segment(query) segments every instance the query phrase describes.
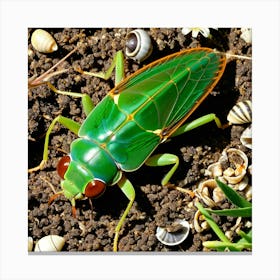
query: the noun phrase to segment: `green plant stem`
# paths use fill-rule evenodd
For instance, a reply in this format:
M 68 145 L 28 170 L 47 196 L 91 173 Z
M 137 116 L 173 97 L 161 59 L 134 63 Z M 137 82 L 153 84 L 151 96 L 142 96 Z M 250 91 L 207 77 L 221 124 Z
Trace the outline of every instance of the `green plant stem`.
M 212 217 L 206 209 L 198 202 L 196 202 L 196 206 L 204 217 L 215 233 L 220 239 L 222 241 L 230 244 L 231 243 L 219 227 L 213 219 Z

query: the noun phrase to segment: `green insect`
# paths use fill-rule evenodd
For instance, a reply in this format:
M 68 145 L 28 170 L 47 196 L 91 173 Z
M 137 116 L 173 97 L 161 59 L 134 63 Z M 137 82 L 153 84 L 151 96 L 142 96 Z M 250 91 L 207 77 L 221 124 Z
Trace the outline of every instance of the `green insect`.
M 59 122 L 80 137 L 72 142 L 69 155 L 62 157 L 57 166 L 58 173 L 62 179 L 61 183 L 62 191 L 57 194 L 64 194 L 70 200 L 75 214 L 75 201 L 87 197 L 92 198 L 101 195 L 107 185 L 118 185 L 129 201 L 127 206 L 115 230 L 113 250 L 117 252 L 119 231 L 135 199 L 135 192 L 132 184 L 125 176 L 125 172 L 131 172 L 136 170 L 144 164 L 151 166 L 160 166 L 171 165 L 172 167 L 162 180 L 161 184 L 166 186 L 179 164 L 179 159 L 176 155 L 170 154 L 151 155 L 157 146 L 170 138 L 183 133 L 214 120 L 220 128 L 221 123 L 214 113 L 204 116 L 185 125 L 185 122 L 191 114 L 214 88 L 224 71 L 226 64 L 225 56 L 208 48 L 192 48 L 170 55 L 156 61 L 144 67 L 128 77 L 124 79 L 123 55 L 121 51 L 117 52 L 112 65 L 106 73 L 91 73 L 80 70 L 81 73 L 108 79 L 115 67 L 116 69 L 116 85 L 95 108 L 88 95 L 75 93 L 61 92 L 48 83 L 55 92 L 81 98 L 87 118 L 82 125 L 62 116 L 55 117 L 46 134 L 43 159 L 40 165 L 30 171 L 42 169 L 48 157 L 48 149 L 49 137 L 54 125 Z

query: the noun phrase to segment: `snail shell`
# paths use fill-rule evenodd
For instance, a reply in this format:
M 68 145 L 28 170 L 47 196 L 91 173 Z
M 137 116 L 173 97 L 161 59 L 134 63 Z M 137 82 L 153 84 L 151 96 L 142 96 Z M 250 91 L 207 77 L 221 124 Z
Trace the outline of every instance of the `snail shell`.
M 216 203 L 220 202 L 225 199 L 225 196 L 221 189 L 218 186 L 215 180 L 213 179 L 209 179 L 205 181 L 203 181 L 201 182 L 198 187 L 195 191 L 196 196 L 200 198 L 205 204 L 212 208 L 216 206 Z
M 34 252 L 56 252 L 61 251 L 65 243 L 65 239 L 63 237 L 56 235 L 49 235 L 40 239 L 36 244 Z
M 232 124 L 241 124 L 248 123 L 252 122 L 252 104 L 250 100 L 246 100 L 238 103 L 231 109 L 227 117 L 227 120 Z
M 127 38 L 125 52 L 126 56 L 130 58 L 139 62 L 141 62 L 150 56 L 151 53 L 153 48 L 150 36 L 148 34 L 145 30 L 141 29 L 135 29 L 129 33 Z
M 243 145 L 248 148 L 252 149 L 252 128 L 251 126 L 247 128 L 246 128 L 241 135 L 240 140 Z
M 205 174 L 203 175 L 208 176 L 210 176 L 214 178 L 216 177 L 220 177 L 222 175 L 223 171 L 222 166 L 220 162 L 216 162 L 214 163 L 209 165 L 207 169 L 205 170 Z
M 248 185 L 245 190 L 245 198 L 249 201 L 253 200 L 252 199 L 252 186 L 250 185 Z
M 241 33 L 240 38 L 242 38 L 246 43 L 251 44 L 252 42 L 252 29 L 248 28 L 241 28 Z
M 58 47 L 55 40 L 54 39 L 47 31 L 40 29 L 36 29 L 32 34 L 31 39 L 31 43 L 34 48 L 35 49 L 40 52 L 45 53 L 51 53 L 57 50 L 58 48 Z
M 204 216 L 203 216 L 199 210 L 197 210 L 194 217 L 193 224 L 195 230 L 199 233 L 205 230 L 209 229 L 209 225 L 207 221 L 206 221 Z
M 223 172 L 223 176 L 227 181 L 230 184 L 237 184 L 242 181 L 246 173 L 246 172 L 248 165 L 248 158 L 244 152 L 240 150 L 233 148 L 226 150 L 223 151 L 221 156 L 220 161 L 225 159 L 229 160 L 230 155 L 233 160 L 231 163 L 234 167 L 235 168 L 229 167 Z
M 234 185 L 233 188 L 236 190 L 242 191 L 243 190 L 248 186 L 249 180 L 248 176 L 244 175 L 246 176 L 242 179 L 242 181 Z
M 177 226 L 175 227 L 175 231 L 160 227 L 157 227 L 156 234 L 157 239 L 164 245 L 173 246 L 177 245 L 183 242 L 187 237 L 189 233 L 190 227 L 189 223 L 185 220 L 176 220 L 175 222 Z
M 33 248 L 33 238 L 32 237 L 28 237 L 28 252 L 31 252 Z

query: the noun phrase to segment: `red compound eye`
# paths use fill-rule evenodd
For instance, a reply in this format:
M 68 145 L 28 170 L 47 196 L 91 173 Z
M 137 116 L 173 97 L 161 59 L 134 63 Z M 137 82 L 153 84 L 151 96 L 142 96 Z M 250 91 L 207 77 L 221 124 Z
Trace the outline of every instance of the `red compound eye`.
M 60 177 L 63 179 L 68 167 L 71 160 L 69 156 L 63 156 L 59 161 L 57 167 L 57 171 Z
M 85 190 L 85 196 L 91 198 L 93 198 L 99 196 L 105 191 L 106 185 L 104 182 L 98 180 L 94 180 L 94 181 L 88 183 Z

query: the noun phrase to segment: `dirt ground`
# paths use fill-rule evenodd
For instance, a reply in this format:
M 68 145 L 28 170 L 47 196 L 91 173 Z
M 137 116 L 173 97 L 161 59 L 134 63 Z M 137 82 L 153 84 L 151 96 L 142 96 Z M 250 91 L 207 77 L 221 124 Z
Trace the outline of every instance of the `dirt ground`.
M 59 196 L 48 206 L 49 198 L 54 194 L 51 185 L 60 192 L 60 180 L 56 170 L 57 161 L 69 151 L 70 143 L 77 137 L 58 123 L 51 136 L 49 150 L 49 158 L 46 168 L 29 174 L 28 185 L 28 235 L 36 242 L 41 238 L 50 234 L 62 235 L 66 240 L 63 251 L 73 252 L 77 251 L 81 252 L 112 251 L 113 247 L 114 230 L 129 201 L 117 186 L 109 186 L 100 198 L 92 200 L 92 206 L 88 199 L 77 201 L 77 218 L 73 217 L 70 202 L 63 196 Z M 135 187 L 136 199 L 121 231 L 118 245 L 120 251 L 178 252 L 199 252 L 206 251 L 201 242 L 208 240 L 219 240 L 211 228 L 198 233 L 193 226 L 194 216 L 197 210 L 193 203 L 194 199 L 185 192 L 161 186 L 161 179 L 171 167 L 159 167 L 155 168 L 144 166 L 134 172 L 126 174 Z M 59 90 L 87 93 L 96 105 L 114 85 L 114 76 L 106 81 L 98 78 L 81 75 L 72 68 L 77 66 L 87 71 L 97 72 L 108 68 L 116 51 L 125 49 L 126 36 L 132 29 L 115 28 L 111 29 L 69 29 L 45 29 L 56 39 L 58 50 L 49 54 L 40 53 L 33 48 L 30 42 L 31 35 L 35 28 L 29 28 L 28 33 L 28 78 L 42 74 L 78 45 L 78 50 L 59 66 L 59 69 L 70 69 L 65 73 L 55 76 L 50 80 Z M 214 123 L 210 123 L 160 145 L 155 153 L 166 152 L 176 154 L 180 160 L 179 168 L 171 179 L 173 185 L 190 190 L 196 190 L 201 180 L 206 180 L 205 171 L 210 164 L 216 162 L 224 149 L 232 147 L 245 151 L 251 165 L 252 151 L 241 144 L 240 135 L 250 124 L 232 125 L 225 129 L 218 129 Z M 126 58 L 125 67 L 125 76 L 129 75 L 145 65 L 159 58 L 187 48 L 203 46 L 234 54 L 248 56 L 252 56 L 252 46 L 241 38 L 241 28 L 210 30 L 212 37 L 205 38 L 200 33 L 196 39 L 189 34 L 183 36 L 181 28 L 146 28 L 153 42 L 153 51 L 150 57 L 141 63 Z M 60 114 L 81 123 L 85 118 L 80 99 L 56 94 L 45 85 L 28 90 L 28 114 L 29 118 L 28 135 L 29 168 L 38 165 L 42 159 L 45 133 L 54 118 Z M 230 58 L 227 63 L 226 70 L 214 90 L 193 114 L 190 120 L 209 113 L 215 113 L 223 123 L 227 122 L 226 118 L 229 111 L 239 101 L 252 100 L 252 60 Z M 187 220 L 191 226 L 190 234 L 184 242 L 176 246 L 166 246 L 159 242 L 155 235 L 157 226 L 166 226 L 178 218 Z M 225 233 L 235 225 L 237 218 L 215 216 L 216 221 Z M 240 228 L 247 232 L 251 224 L 249 218 L 242 218 Z M 218 209 L 229 208 L 233 206 L 225 200 L 218 204 Z M 231 235 L 233 241 L 239 238 L 234 230 Z M 251 175 L 249 174 L 249 184 L 251 184 Z

